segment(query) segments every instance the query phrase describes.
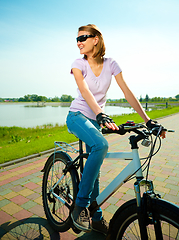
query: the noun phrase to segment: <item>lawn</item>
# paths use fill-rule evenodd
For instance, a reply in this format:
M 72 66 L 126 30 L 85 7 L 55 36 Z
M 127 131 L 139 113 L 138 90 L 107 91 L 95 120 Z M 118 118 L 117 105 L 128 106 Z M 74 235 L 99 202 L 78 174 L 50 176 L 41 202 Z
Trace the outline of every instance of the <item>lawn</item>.
M 44 126 L 33 128 L 8 127 L 0 127 L 0 163 L 3 163 L 9 161 L 27 156 L 32 154 L 39 153 L 46 150 L 54 148 L 54 141 L 62 141 L 70 143 L 78 140 L 73 134 L 68 133 L 66 125 L 60 126 L 44 125 Z M 170 108 L 159 110 L 154 110 L 147 113 L 151 119 L 157 119 L 169 115 L 174 114 L 179 112 L 179 107 L 168 107 Z M 142 118 L 136 113 L 126 114 L 118 116 L 112 116 L 117 125 L 124 123 L 128 120 L 132 120 L 137 123 L 142 122 Z

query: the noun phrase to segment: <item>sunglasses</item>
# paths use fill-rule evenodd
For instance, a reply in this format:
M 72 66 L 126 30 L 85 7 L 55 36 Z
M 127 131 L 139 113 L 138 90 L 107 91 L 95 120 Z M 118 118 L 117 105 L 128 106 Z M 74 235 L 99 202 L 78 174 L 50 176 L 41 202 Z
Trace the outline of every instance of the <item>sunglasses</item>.
M 77 42 L 80 41 L 78 42 L 83 42 L 87 40 L 89 38 L 96 37 L 93 35 L 82 35 L 76 38 Z

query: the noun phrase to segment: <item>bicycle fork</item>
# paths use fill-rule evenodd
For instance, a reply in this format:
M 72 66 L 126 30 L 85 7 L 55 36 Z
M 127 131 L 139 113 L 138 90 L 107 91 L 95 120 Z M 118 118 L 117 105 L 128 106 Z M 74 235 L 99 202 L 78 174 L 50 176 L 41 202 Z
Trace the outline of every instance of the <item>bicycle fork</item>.
M 153 224 L 154 226 L 155 233 L 156 237 L 157 240 L 163 240 L 163 237 L 161 228 L 161 224 L 157 217 L 157 213 L 154 212 L 152 204 L 152 199 L 157 197 L 155 196 L 157 196 L 154 192 L 153 184 L 152 181 L 148 180 L 139 180 L 134 183 L 134 188 L 136 197 L 137 205 L 137 209 L 138 219 L 141 237 L 142 240 L 147 240 L 148 238 L 147 227 L 149 224 Z M 148 189 L 149 190 L 143 193 L 143 199 L 141 198 L 140 187 L 143 186 L 147 186 Z

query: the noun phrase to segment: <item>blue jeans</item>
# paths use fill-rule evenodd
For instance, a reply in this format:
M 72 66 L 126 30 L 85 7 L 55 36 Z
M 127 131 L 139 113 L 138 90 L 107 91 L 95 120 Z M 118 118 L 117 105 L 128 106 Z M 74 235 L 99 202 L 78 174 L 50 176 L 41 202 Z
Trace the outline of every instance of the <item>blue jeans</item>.
M 69 112 L 66 123 L 69 130 L 77 137 L 86 143 L 86 150 L 90 153 L 85 165 L 82 178 L 79 185 L 79 191 L 77 195 L 76 202 L 77 206 L 86 207 L 99 195 L 99 174 L 100 168 L 108 150 L 108 142 L 103 136 L 100 131 L 100 127 L 96 121 L 88 118 L 80 112 Z M 93 218 L 94 221 L 99 221 L 102 217 L 102 211 L 100 207 L 94 215 Z

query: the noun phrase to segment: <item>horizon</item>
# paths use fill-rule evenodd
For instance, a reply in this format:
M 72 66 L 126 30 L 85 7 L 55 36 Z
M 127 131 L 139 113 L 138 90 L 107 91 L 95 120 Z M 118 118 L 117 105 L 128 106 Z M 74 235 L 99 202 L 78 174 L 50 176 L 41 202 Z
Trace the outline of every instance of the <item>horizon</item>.
M 47 97 L 43 95 L 31 94 L 26 94 L 26 95 L 19 97 L 14 97 L 10 98 L 10 97 L 1 98 L 1 95 L 0 98 L 1 99 L 5 100 L 3 101 L 8 100 L 14 100 L 22 98 L 26 96 L 29 96 L 36 95 L 40 97 L 45 97 L 49 100 L 51 100 L 57 97 L 57 98 L 61 99 L 60 98 L 64 95 L 66 94 L 62 94 L 61 96 Z M 157 98 L 170 99 L 168 98 L 176 99 L 176 96 L 179 96 L 179 94 L 177 94 L 174 96 L 167 97 L 161 96 L 150 97 L 147 93 L 145 96 L 145 97 L 140 97 L 138 98 L 137 96 L 138 101 L 140 98 L 145 99 L 148 95 L 149 99 Z M 125 99 L 124 97 L 122 98 L 107 98 L 106 101 L 109 100 L 120 100 Z M 72 97 L 73 99 L 76 98 L 71 95 L 66 95 Z

